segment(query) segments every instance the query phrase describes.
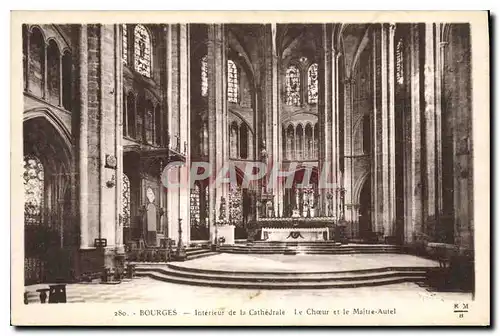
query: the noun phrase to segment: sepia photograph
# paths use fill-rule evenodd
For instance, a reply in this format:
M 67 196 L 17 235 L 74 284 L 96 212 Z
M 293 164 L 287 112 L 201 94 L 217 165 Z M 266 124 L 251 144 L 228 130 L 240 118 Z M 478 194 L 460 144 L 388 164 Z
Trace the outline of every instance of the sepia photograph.
M 12 12 L 12 114 L 11 324 L 19 325 L 490 325 L 489 113 L 488 12 L 459 12 L 381 13 L 332 12 L 328 13 L 228 12 L 202 14 L 94 12 Z

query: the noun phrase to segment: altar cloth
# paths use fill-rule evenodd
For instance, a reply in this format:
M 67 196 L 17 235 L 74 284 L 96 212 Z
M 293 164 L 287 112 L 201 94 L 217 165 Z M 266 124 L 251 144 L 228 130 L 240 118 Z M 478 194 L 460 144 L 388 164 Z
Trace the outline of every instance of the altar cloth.
M 328 240 L 328 228 L 324 227 L 325 228 L 262 228 L 261 236 L 261 240 L 266 241 L 324 241 Z

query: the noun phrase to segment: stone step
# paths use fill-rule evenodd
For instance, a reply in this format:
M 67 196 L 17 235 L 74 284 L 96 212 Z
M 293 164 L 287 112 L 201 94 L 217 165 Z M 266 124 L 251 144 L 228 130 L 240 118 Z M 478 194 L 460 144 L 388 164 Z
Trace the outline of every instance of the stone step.
M 365 279 L 324 280 L 318 281 L 276 281 L 278 282 L 270 281 L 253 282 L 248 279 L 228 280 L 187 278 L 178 274 L 166 274 L 153 270 L 138 271 L 138 276 L 146 276 L 161 281 L 182 284 L 204 286 L 230 288 L 263 289 L 310 289 L 333 288 L 350 288 L 366 286 L 377 286 L 405 282 L 416 282 L 425 280 L 425 276 L 420 274 L 410 275 L 394 275 L 388 274 L 377 278 Z
M 437 266 L 433 267 L 425 266 L 400 266 L 392 267 L 394 266 L 384 267 L 349 270 L 329 271 L 307 271 L 301 272 L 280 270 L 272 271 L 234 271 L 215 269 L 207 269 L 184 266 L 184 264 L 176 263 L 149 263 L 145 264 L 137 264 L 136 267 L 153 268 L 169 268 L 169 269 L 193 273 L 233 275 L 238 274 L 249 276 L 257 276 L 261 275 L 270 276 L 278 276 L 291 277 L 298 276 L 335 275 L 353 275 L 377 273 L 392 271 L 405 271 L 426 272 L 438 268 Z
M 189 256 L 193 256 L 199 254 L 207 253 L 212 251 L 209 249 L 204 249 L 200 248 L 198 249 L 192 249 L 190 250 L 186 249 L 186 254 Z
M 218 252 L 214 252 L 209 250 L 206 250 L 201 253 L 194 254 L 188 255 L 187 256 L 187 260 L 191 260 L 200 258 L 207 257 L 218 254 Z
M 286 244 L 282 243 L 278 243 L 274 244 L 244 244 L 224 245 L 221 246 L 225 246 L 249 247 L 298 247 L 303 246 L 326 247 L 349 248 L 382 248 L 399 247 L 395 245 L 361 245 L 363 244 L 356 245 L 344 244 L 346 245 L 339 244 L 321 243 L 323 244 L 300 243 L 290 243 Z
M 222 246 L 220 249 L 221 252 L 234 253 L 265 254 L 277 254 L 288 253 L 292 254 L 296 253 L 317 254 L 341 254 L 380 253 L 398 253 L 402 250 L 396 247 L 381 247 L 377 248 L 373 247 L 360 248 L 356 247 L 350 248 L 328 247 L 307 247 L 301 246 L 296 248 L 288 247 L 251 247 L 229 246 Z
M 299 250 L 304 249 L 333 250 L 361 250 L 359 251 L 368 250 L 401 250 L 397 247 L 347 247 L 325 246 L 221 246 L 221 248 L 226 248 L 244 250 L 263 250 L 270 249 L 268 250 L 277 249 L 295 249 Z
M 197 279 L 209 281 L 240 281 L 254 283 L 260 283 L 273 282 L 286 283 L 290 282 L 294 283 L 303 282 L 338 282 L 353 281 L 370 280 L 391 277 L 408 277 L 417 276 L 426 277 L 426 270 L 400 269 L 383 269 L 367 270 L 360 272 L 353 271 L 339 272 L 324 272 L 296 273 L 292 272 L 288 273 L 284 272 L 279 273 L 235 272 L 213 272 L 209 270 L 199 270 L 193 271 L 188 268 L 177 267 L 173 269 L 170 265 L 166 267 L 155 267 L 147 266 L 138 268 L 137 272 L 140 274 L 153 272 L 168 276 L 172 276 L 182 278 Z

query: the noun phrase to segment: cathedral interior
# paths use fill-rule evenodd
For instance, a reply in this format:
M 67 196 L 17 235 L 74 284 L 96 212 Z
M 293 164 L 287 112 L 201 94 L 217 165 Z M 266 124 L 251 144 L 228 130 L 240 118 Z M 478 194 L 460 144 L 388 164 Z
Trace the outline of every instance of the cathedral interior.
M 454 247 L 464 254 L 473 255 L 473 171 L 470 28 L 468 24 L 419 23 L 325 24 L 124 24 L 23 25 L 24 108 L 23 112 L 25 284 L 55 281 L 79 281 L 83 275 L 122 265 L 142 251 L 170 250 L 173 258 L 185 258 L 194 246 L 230 252 L 252 244 L 303 240 L 327 245 L 333 243 L 396 247 L 409 254 L 436 243 Z M 244 185 L 249 166 L 257 163 L 276 166 L 291 175 L 289 187 L 284 182 L 266 183 L 268 175 L 249 185 Z M 210 163 L 206 178 L 196 180 L 190 170 L 179 166 L 170 169 L 182 183 L 166 188 L 163 179 L 166 166 L 173 162 L 181 162 L 187 167 Z M 235 170 L 236 184 L 213 184 L 212 179 L 229 162 Z M 307 175 L 310 182 L 305 188 L 298 187 Z

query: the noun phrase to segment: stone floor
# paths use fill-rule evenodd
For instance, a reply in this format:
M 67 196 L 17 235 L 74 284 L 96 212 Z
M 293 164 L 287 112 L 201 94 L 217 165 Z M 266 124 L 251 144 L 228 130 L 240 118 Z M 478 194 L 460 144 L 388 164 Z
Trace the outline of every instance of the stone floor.
M 407 283 L 373 287 L 303 290 L 264 290 L 232 289 L 191 286 L 175 284 L 158 281 L 148 278 L 137 278 L 130 281 L 115 285 L 93 284 L 68 284 L 67 289 L 67 299 L 68 303 L 84 302 L 89 303 L 161 303 L 190 304 L 203 306 L 208 305 L 219 305 L 223 303 L 232 304 L 262 304 L 269 303 L 291 305 L 305 301 L 313 300 L 318 304 L 323 304 L 339 300 L 351 299 L 359 303 L 365 300 L 385 302 L 392 299 L 405 300 L 423 300 L 456 301 L 471 299 L 471 294 L 464 293 L 434 292 L 413 283 Z M 28 286 L 28 290 L 33 291 L 41 285 Z
M 277 254 L 259 255 L 229 254 L 224 253 L 203 258 L 183 262 L 173 263 L 181 266 L 211 270 L 262 272 L 268 271 L 309 272 L 325 272 L 344 271 L 390 267 L 437 267 L 439 262 L 410 255 L 398 254 L 374 254 L 330 255 L 289 255 Z
M 236 304 L 262 304 L 271 302 L 286 305 L 312 300 L 319 304 L 327 304 L 335 300 L 352 299 L 359 303 L 365 300 L 385 302 L 389 299 L 430 300 L 469 300 L 472 294 L 463 293 L 435 292 L 414 283 L 406 283 L 372 287 L 334 289 L 294 290 L 261 290 L 218 288 L 183 285 L 163 282 L 147 278 L 137 278 L 114 285 L 94 283 L 90 284 L 68 284 L 67 289 L 67 302 L 114 303 L 140 303 L 155 302 L 204 305 Z M 355 255 L 252 255 L 221 254 L 180 263 L 185 266 L 225 270 L 254 271 L 278 270 L 289 271 L 335 271 L 392 266 L 436 266 L 435 262 L 425 259 L 407 255 L 395 254 L 369 255 L 365 254 Z M 26 290 L 33 292 L 44 285 L 27 286 Z

